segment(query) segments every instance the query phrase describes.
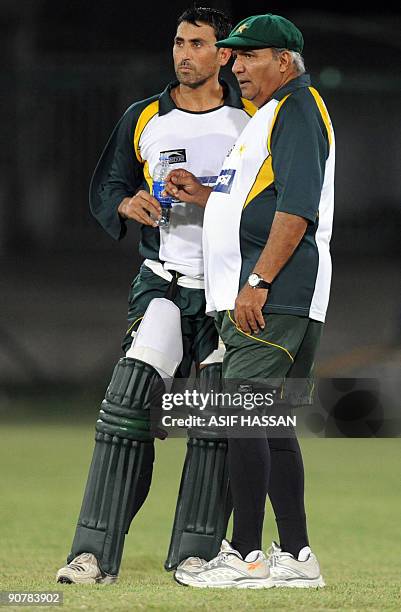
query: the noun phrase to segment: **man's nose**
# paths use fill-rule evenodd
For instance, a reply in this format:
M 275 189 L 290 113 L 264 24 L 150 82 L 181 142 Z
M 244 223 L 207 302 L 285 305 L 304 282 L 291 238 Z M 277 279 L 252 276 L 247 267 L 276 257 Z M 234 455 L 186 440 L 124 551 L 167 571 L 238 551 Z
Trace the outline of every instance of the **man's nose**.
M 244 71 L 244 67 L 239 57 L 237 56 L 234 61 L 232 68 L 232 72 L 235 74 L 238 74 Z
M 182 45 L 179 52 L 181 61 L 185 60 L 190 59 L 192 58 L 192 54 L 191 45 L 187 44 L 183 44 L 185 45 Z

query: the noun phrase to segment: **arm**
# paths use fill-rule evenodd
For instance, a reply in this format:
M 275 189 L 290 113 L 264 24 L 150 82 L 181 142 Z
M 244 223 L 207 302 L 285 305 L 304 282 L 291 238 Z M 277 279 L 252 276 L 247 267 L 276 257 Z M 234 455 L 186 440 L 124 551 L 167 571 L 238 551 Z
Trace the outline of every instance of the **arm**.
M 317 216 L 324 176 L 325 165 L 329 150 L 327 132 L 312 96 L 304 98 L 301 102 L 291 95 L 279 112 L 271 140 L 272 165 L 274 173 L 274 182 L 277 194 L 277 202 L 276 211 L 267 242 L 253 270 L 269 282 L 273 282 L 290 259 L 304 236 L 308 223 L 314 223 Z M 252 288 L 246 283 L 236 299 L 235 314 L 237 325 L 249 334 L 251 330 L 257 334 L 258 327 L 264 329 L 264 320 L 262 309 L 269 297 L 267 289 Z
M 91 212 L 106 231 L 116 240 L 122 239 L 126 232 L 126 219 L 133 219 L 148 225 L 154 225 L 154 220 L 149 217 L 150 212 L 157 218 L 159 211 L 159 204 L 148 193 L 140 189 L 144 182 L 143 167 L 135 153 L 133 145 L 133 136 L 137 119 L 143 106 L 137 104 L 128 109 L 115 128 L 104 150 L 96 168 L 91 182 L 89 196 Z

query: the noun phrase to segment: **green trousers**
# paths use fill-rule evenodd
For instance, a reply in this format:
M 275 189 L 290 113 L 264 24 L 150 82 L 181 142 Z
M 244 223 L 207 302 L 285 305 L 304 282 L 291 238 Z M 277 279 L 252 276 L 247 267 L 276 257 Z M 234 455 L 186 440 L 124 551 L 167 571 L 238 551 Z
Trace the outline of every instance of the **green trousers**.
M 243 332 L 237 326 L 234 319 L 234 311 L 222 311 L 217 314 L 215 319 L 216 327 L 226 347 L 226 351 L 223 362 L 223 379 L 256 380 L 262 382 L 268 380 L 281 380 L 282 396 L 293 404 L 310 404 L 312 399 L 314 362 L 323 327 L 323 323 L 308 318 L 292 315 L 264 314 L 265 328 L 256 335 Z

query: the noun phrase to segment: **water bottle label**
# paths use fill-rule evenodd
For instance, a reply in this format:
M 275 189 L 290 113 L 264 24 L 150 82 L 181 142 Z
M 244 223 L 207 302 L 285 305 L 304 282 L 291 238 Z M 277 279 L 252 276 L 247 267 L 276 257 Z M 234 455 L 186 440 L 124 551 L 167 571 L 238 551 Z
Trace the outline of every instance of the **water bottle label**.
M 164 191 L 165 183 L 164 181 L 153 181 L 153 196 L 158 200 L 162 207 L 163 206 L 170 207 L 173 200 L 172 197 L 168 196 L 162 196 L 162 192 Z

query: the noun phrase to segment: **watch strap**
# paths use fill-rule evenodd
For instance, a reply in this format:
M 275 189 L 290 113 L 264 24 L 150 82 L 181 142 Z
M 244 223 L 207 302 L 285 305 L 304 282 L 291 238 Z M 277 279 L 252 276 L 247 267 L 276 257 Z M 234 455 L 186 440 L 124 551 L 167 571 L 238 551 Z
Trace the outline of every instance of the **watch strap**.
M 255 288 L 271 289 L 272 283 L 269 282 L 262 279 L 261 278 Z

